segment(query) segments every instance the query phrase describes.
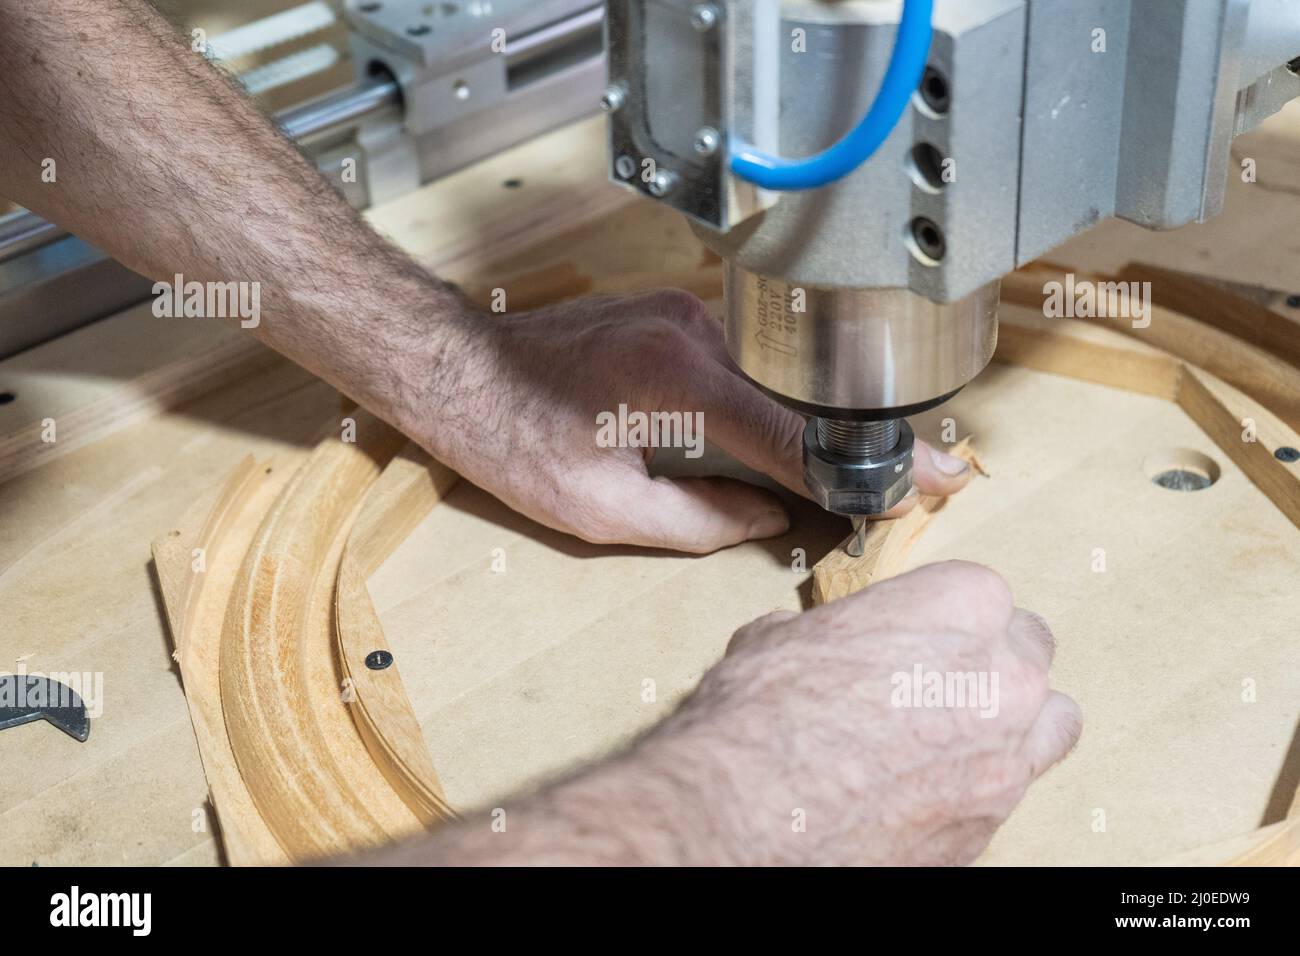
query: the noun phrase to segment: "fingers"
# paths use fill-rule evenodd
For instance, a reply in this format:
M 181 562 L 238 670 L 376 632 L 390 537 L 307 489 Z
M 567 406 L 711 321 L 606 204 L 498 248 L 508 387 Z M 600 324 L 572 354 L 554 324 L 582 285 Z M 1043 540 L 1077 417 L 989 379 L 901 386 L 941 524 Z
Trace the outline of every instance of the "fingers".
M 771 477 L 793 491 L 808 497 L 803 477 L 803 435 L 806 419 L 769 397 L 742 376 L 728 357 L 720 325 L 702 302 L 685 291 L 663 290 L 627 299 L 628 307 L 668 320 L 679 333 L 667 341 L 663 360 L 653 366 L 645 377 L 643 398 L 649 405 L 668 405 L 682 411 L 703 413 L 704 436 L 740 462 Z M 973 471 L 967 463 L 917 440 L 913 457 L 913 491 L 882 518 L 898 518 L 915 508 L 919 494 L 947 496 L 967 485 Z M 725 538 L 705 535 L 707 542 Z M 726 542 L 736 537 L 734 528 Z
M 642 484 L 630 485 L 631 479 L 623 479 L 611 489 L 610 498 L 593 525 L 576 529 L 583 538 L 598 543 L 616 542 L 702 554 L 750 540 L 774 537 L 787 531 L 790 519 L 773 493 L 736 480 L 724 478 L 642 478 Z
M 684 383 L 688 399 L 704 412 L 704 430 L 707 438 L 747 466 L 768 475 L 786 487 L 802 495 L 808 495 L 803 478 L 803 433 L 806 423 L 804 418 L 765 395 L 752 384 L 715 361 L 702 361 L 694 364 L 687 372 L 695 377 Z
M 972 475 L 970 464 L 962 459 L 939 450 L 925 442 L 917 440 L 914 447 L 912 479 L 914 486 L 921 494 L 943 496 L 954 494 L 968 483 Z
M 670 321 L 682 332 L 677 353 L 669 355 L 669 365 L 652 369 L 645 379 L 645 399 L 651 404 L 660 404 L 667 398 L 682 411 L 703 412 L 705 437 L 744 464 L 771 477 L 799 494 L 807 494 L 803 480 L 802 439 L 805 419 L 767 396 L 738 373 L 728 355 L 720 324 L 701 301 L 685 292 L 665 290 L 648 295 L 641 306 Z
M 1037 777 L 1068 755 L 1080 738 L 1082 729 L 1082 715 L 1078 704 L 1067 695 L 1053 691 L 1049 695 L 1035 722 L 1026 735 L 1021 748 L 1022 754 L 1030 764 L 1032 776 Z
M 925 566 L 874 585 L 857 594 L 823 606 L 813 613 L 840 614 L 850 621 L 871 621 L 873 627 L 896 627 L 909 630 L 925 628 L 961 631 L 990 639 L 1004 635 L 1009 627 L 1014 607 L 1009 586 L 998 573 L 984 566 L 964 561 L 950 561 Z
M 663 371 L 668 375 L 683 377 L 680 381 L 660 381 L 658 386 L 671 386 L 690 410 L 704 412 L 706 436 L 742 463 L 766 474 L 797 493 L 808 495 L 803 478 L 802 436 L 806 419 L 770 398 L 743 377 L 729 357 L 719 323 L 701 301 L 683 291 L 665 290 L 645 296 L 645 307 L 675 322 L 696 351 L 699 361 L 687 362 Z M 918 440 L 915 444 L 912 478 L 916 492 L 945 497 L 967 485 L 973 472 L 968 463 Z M 899 517 L 916 505 L 915 494 L 881 517 Z

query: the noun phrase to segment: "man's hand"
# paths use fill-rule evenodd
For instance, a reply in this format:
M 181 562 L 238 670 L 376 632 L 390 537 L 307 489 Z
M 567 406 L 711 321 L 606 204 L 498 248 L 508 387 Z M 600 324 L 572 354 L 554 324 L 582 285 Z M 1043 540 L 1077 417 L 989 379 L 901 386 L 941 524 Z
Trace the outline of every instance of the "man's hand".
M 925 567 L 802 615 L 777 611 L 737 631 L 725 658 L 706 674 L 694 696 L 626 754 L 507 809 L 510 825 L 500 834 L 484 819 L 387 853 L 391 862 L 690 864 L 964 864 L 974 860 L 1035 779 L 1067 754 L 1079 738 L 1082 717 L 1075 702 L 1047 685 L 1054 639 L 1041 617 L 1015 607 L 1006 582 L 988 568 L 959 561 Z M 966 700 L 926 696 L 931 674 L 943 685 L 974 691 Z M 920 668 L 923 686 L 912 686 Z
M 975 859 L 1032 781 L 1067 754 L 1079 737 L 1082 719 L 1076 702 L 1047 685 L 1055 641 L 1042 617 L 1014 606 L 1008 586 L 994 571 L 971 563 L 951 562 L 926 567 L 801 615 L 777 611 L 736 632 L 725 659 L 707 674 L 695 696 L 644 745 L 650 767 L 669 768 L 680 784 L 697 773 L 712 786 L 702 793 L 706 810 L 736 862 L 811 864 L 963 864 Z M 928 699 L 930 675 L 945 688 L 964 684 L 968 699 Z M 793 827 L 798 813 L 807 821 L 802 832 Z
M 474 314 L 457 295 L 375 234 L 236 88 L 189 48 L 144 0 L 94 4 L 79 0 L 46 0 L 41 5 L 0 0 L 0 61 L 23 64 L 21 70 L 0 71 L 0 101 L 8 105 L 0 126 L 0 181 L 9 195 L 153 278 L 257 282 L 264 317 L 251 333 L 415 438 L 450 466 L 536 520 L 596 542 L 623 542 L 703 552 L 783 531 L 787 521 L 776 496 L 734 481 L 649 479 L 640 449 L 596 447 L 596 416 L 626 403 L 632 410 L 702 412 L 706 436 L 741 460 L 801 492 L 800 418 L 772 402 L 728 367 L 719 327 L 696 299 L 679 292 L 580 302 L 500 321 Z M 965 483 L 964 463 L 917 446 L 914 479 L 922 492 L 947 495 Z M 42 157 L 58 159 L 58 181 L 44 181 Z M 112 37 L 114 56 L 103 55 L 103 38 Z
M 580 300 L 511 318 L 470 317 L 460 323 L 463 340 L 452 355 L 404 362 L 400 374 L 409 381 L 428 376 L 429 387 L 398 424 L 440 459 L 532 519 L 595 543 L 628 543 L 700 553 L 785 532 L 789 522 L 778 497 L 765 490 L 728 478 L 651 478 L 646 471 L 652 449 L 598 446 L 598 414 L 618 411 L 702 414 L 703 436 L 747 465 L 802 495 L 802 417 L 770 399 L 741 376 L 727 354 L 720 324 L 700 300 L 684 292 L 663 291 L 627 297 Z M 971 477 L 966 462 L 917 442 L 913 478 L 920 493 L 944 495 L 958 491 Z M 889 514 L 895 517 L 915 505 L 914 495 Z M 416 380 L 401 391 L 420 396 Z

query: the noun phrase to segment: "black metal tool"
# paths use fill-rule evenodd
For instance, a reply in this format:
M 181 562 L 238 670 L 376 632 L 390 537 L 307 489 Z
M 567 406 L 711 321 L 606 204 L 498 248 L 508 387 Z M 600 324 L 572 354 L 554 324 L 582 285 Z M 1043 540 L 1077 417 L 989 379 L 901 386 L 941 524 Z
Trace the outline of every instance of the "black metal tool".
M 87 740 L 90 728 L 89 720 L 83 700 L 73 689 L 62 683 L 40 676 L 17 674 L 0 675 L 0 730 L 43 719 L 80 741 Z

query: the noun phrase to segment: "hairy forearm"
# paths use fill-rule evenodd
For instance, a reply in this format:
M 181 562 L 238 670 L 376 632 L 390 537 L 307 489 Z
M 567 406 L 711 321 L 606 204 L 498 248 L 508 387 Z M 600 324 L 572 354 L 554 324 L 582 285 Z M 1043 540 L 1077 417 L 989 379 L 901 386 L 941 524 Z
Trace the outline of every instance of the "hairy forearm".
M 390 865 L 712 865 L 751 862 L 739 807 L 757 803 L 754 793 L 743 799 L 725 769 L 726 763 L 716 742 L 657 732 L 628 754 L 603 763 L 527 798 L 507 802 L 458 825 L 445 827 L 430 838 L 413 841 L 372 856 L 367 862 Z
M 408 404 L 421 400 L 405 386 L 414 378 L 436 374 L 439 359 L 464 331 L 449 319 L 465 311 L 454 291 L 435 282 L 407 257 L 377 236 L 231 82 L 195 53 L 144 0 L 0 0 L 0 192 L 109 252 L 125 265 L 155 280 L 258 283 L 261 315 L 253 334 L 383 416 L 401 425 Z M 394 375 L 402 366 L 424 370 L 413 376 Z

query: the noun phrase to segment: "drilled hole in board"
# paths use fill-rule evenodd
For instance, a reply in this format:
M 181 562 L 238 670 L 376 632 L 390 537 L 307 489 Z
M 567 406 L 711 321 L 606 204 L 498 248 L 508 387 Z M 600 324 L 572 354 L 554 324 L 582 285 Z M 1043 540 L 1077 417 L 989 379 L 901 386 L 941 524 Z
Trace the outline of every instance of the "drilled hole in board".
M 0 406 L 8 404 L 16 400 L 16 396 L 12 392 L 4 391 L 0 393 Z
M 1143 469 L 1149 479 L 1161 488 L 1173 491 L 1199 491 L 1210 487 L 1219 479 L 1221 472 L 1219 465 L 1207 455 L 1188 449 L 1169 449 L 1150 454 L 1143 464 Z

